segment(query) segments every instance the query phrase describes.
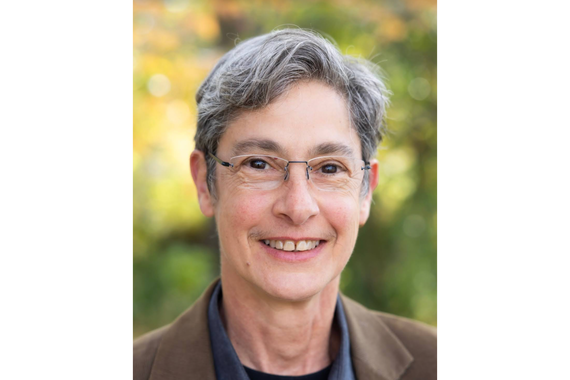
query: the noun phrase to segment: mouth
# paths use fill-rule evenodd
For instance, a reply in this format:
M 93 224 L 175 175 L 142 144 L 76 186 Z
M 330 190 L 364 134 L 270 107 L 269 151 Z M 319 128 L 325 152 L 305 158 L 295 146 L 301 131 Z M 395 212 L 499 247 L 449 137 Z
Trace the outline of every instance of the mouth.
M 265 245 L 275 249 L 284 251 L 293 252 L 299 252 L 308 251 L 313 249 L 317 247 L 321 244 L 321 240 L 301 240 L 297 241 L 289 240 L 272 240 L 266 239 L 261 241 Z

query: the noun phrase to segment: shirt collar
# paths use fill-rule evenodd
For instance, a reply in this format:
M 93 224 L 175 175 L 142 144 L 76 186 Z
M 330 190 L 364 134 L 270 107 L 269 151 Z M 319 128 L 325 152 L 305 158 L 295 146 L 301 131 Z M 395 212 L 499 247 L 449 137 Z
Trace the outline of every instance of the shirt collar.
M 209 331 L 217 380 L 249 380 L 249 379 L 230 341 L 224 328 L 219 314 L 218 303 L 221 292 L 221 280 L 216 286 L 213 292 L 209 303 L 208 312 L 208 319 Z M 335 311 L 336 319 L 341 335 L 339 351 L 329 374 L 329 380 L 355 380 L 350 353 L 350 343 L 347 323 L 343 306 L 338 295 Z

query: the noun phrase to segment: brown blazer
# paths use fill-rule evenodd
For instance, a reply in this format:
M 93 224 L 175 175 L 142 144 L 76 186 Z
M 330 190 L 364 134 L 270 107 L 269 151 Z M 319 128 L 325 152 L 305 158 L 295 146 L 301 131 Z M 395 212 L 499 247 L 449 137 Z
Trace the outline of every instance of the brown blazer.
M 411 380 L 416 379 L 426 380 L 437 379 L 437 346 L 436 329 L 422 323 L 384 313 L 369 310 L 345 296 L 341 295 L 349 330 L 352 362 L 357 380 Z M 185 379 L 216 380 L 208 330 L 207 311 L 210 298 L 216 282 L 215 280 L 194 304 L 171 324 L 148 333 L 134 341 L 134 380 L 180 380 Z

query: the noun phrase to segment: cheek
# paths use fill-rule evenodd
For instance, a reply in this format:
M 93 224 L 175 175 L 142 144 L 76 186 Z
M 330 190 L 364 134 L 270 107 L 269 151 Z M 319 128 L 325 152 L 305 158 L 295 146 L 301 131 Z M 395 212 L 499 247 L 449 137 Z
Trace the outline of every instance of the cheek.
M 253 225 L 257 222 L 264 218 L 264 212 L 266 209 L 265 203 L 262 198 L 247 196 L 248 197 L 236 198 L 236 203 L 233 212 L 232 218 L 237 226 L 248 226 Z
M 326 212 L 326 217 L 335 230 L 339 238 L 347 238 L 355 239 L 359 223 L 359 206 L 357 201 L 356 203 L 353 197 L 339 198 L 338 197 L 333 201 L 327 202 L 328 206 L 325 208 Z
M 219 202 L 217 216 L 221 224 L 219 225 L 221 236 L 233 236 L 233 240 L 242 240 L 248 236 L 247 231 L 254 227 L 259 225 L 262 220 L 266 218 L 270 209 L 268 197 L 262 193 L 251 196 L 251 191 L 247 194 L 242 194 L 239 190 L 235 190 L 224 195 L 224 202 Z
M 242 266 L 248 259 L 248 247 L 251 243 L 249 237 L 253 229 L 260 224 L 263 216 L 263 211 L 262 202 L 256 201 L 256 197 L 250 197 L 240 196 L 235 192 L 230 196 L 224 193 L 224 198 L 220 197 L 223 201 L 217 203 L 216 218 L 218 233 L 220 240 L 220 252 L 222 256 L 222 261 L 233 262 L 233 266 Z

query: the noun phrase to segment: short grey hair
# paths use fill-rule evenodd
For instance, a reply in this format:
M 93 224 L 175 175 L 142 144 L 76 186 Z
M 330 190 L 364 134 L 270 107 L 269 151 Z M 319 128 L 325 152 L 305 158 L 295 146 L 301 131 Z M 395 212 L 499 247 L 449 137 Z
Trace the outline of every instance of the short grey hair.
M 389 93 L 382 79 L 380 68 L 368 60 L 343 55 L 334 44 L 317 33 L 312 31 L 288 28 L 279 30 L 241 42 L 221 58 L 197 91 L 196 98 L 198 110 L 197 131 L 195 137 L 195 147 L 206 155 L 208 189 L 214 198 L 216 197 L 214 181 L 216 162 L 207 153 L 216 154 L 219 141 L 229 123 L 244 111 L 264 108 L 281 95 L 297 82 L 305 80 L 316 80 L 328 85 L 347 100 L 352 125 L 360 137 L 363 160 L 368 161 L 376 155 L 376 150 L 386 131 L 385 124 L 385 115 Z M 367 193 L 368 172 L 366 171 L 363 194 Z

